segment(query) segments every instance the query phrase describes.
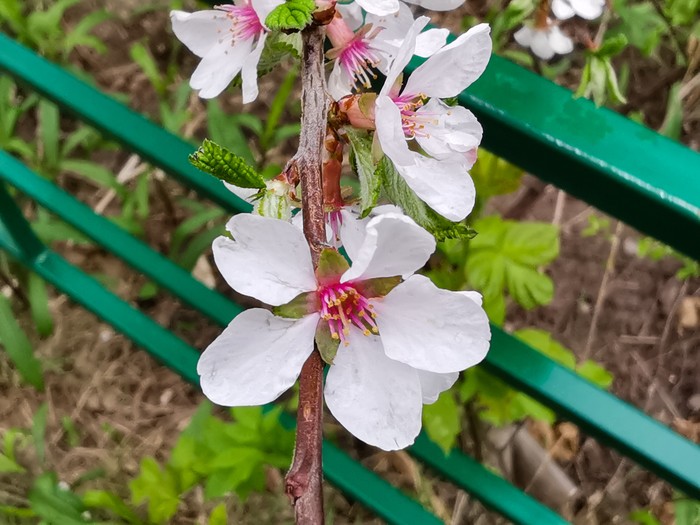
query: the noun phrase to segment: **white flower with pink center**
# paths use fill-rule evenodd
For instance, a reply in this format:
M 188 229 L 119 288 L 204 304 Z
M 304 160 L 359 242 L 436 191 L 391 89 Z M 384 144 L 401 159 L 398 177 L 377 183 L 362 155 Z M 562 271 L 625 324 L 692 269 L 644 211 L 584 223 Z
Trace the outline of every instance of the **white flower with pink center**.
M 328 91 L 337 101 L 359 87 L 370 88 L 372 79 L 376 79 L 375 69 L 386 74 L 390 63 L 396 55 L 414 21 L 412 13 L 406 5 L 402 4 L 396 13 L 380 16 L 369 14 L 366 18 L 366 25 L 353 27 L 357 19 L 346 9 L 339 7 L 338 14 L 327 27 L 327 34 L 333 47 L 326 55 L 335 61 L 328 82 Z M 445 45 L 449 31 L 445 29 L 431 29 L 418 35 L 414 54 L 423 57 L 428 57 Z M 343 13 L 351 14 L 347 18 Z
M 411 27 L 389 71 L 384 85 L 375 103 L 375 118 L 376 134 L 383 151 L 389 157 L 412 190 L 435 211 L 452 221 L 461 221 L 472 211 L 475 200 L 475 189 L 468 172 L 476 159 L 476 152 L 482 136 L 482 129 L 473 113 L 459 106 L 451 107 L 440 100 L 457 96 L 480 76 L 486 68 L 491 54 L 490 28 L 487 24 L 477 25 L 435 53 L 413 72 L 402 90 L 400 81 L 403 70 L 414 53 L 416 38 L 428 21 L 427 17 L 420 17 Z
M 396 13 L 399 9 L 402 3 L 398 0 L 355 0 L 355 3 L 369 13 L 381 16 Z M 445 11 L 455 9 L 463 4 L 465 0 L 403 0 L 404 2 L 420 6 L 430 10 L 441 11 Z
M 174 33 L 191 51 L 202 59 L 192 75 L 189 83 L 192 88 L 199 91 L 199 96 L 203 98 L 213 98 L 219 95 L 240 72 L 242 79 L 243 103 L 255 101 L 258 95 L 257 76 L 257 68 L 265 43 L 267 31 L 263 23 L 269 13 L 276 7 L 282 4 L 285 0 L 236 0 L 234 5 L 221 5 L 212 10 L 207 10 L 190 13 L 175 10 L 170 13 Z
M 225 279 L 234 289 L 275 307 L 275 313 L 257 308 L 240 313 L 202 355 L 197 367 L 204 393 L 214 402 L 226 406 L 260 405 L 271 402 L 293 385 L 317 341 L 325 360 L 331 363 L 325 385 L 325 402 L 338 421 L 361 440 L 389 451 L 411 445 L 421 428 L 422 404 L 433 402 L 456 381 L 459 372 L 482 361 L 488 351 L 490 336 L 489 322 L 480 304 L 480 296 L 472 292 L 454 292 L 438 289 L 428 278 L 412 274 L 424 265 L 435 248 L 434 238 L 405 215 L 386 214 L 373 218 L 366 225 L 359 243 L 345 245 L 352 267 L 336 251 L 328 249 L 323 252 L 318 270 L 314 272 L 309 247 L 301 231 L 288 222 L 245 214 L 233 217 L 226 227 L 234 238 L 219 237 L 213 244 L 215 262 Z

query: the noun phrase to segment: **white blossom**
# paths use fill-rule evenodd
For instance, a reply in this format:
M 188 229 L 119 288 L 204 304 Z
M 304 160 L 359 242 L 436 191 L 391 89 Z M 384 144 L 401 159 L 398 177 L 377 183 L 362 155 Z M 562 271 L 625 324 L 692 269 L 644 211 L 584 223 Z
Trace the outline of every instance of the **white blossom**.
M 226 226 L 233 238 L 219 237 L 213 244 L 215 262 L 225 279 L 236 290 L 273 306 L 284 305 L 302 294 L 308 306 L 300 318 L 283 318 L 263 309 L 251 309 L 239 314 L 201 356 L 198 366 L 203 391 L 213 402 L 230 407 L 270 403 L 295 383 L 304 362 L 314 350 L 315 331 L 325 327 L 340 344 L 325 382 L 325 402 L 336 419 L 359 439 L 389 451 L 409 446 L 420 431 L 422 404 L 431 403 L 456 381 L 459 371 L 479 363 L 489 350 L 490 328 L 477 293 L 440 290 L 427 278 L 413 273 L 423 266 L 435 248 L 434 238 L 405 215 L 385 214 L 371 219 L 356 241 L 344 245 L 353 265 L 338 275 L 316 278 L 308 245 L 301 231 L 287 222 L 242 213 L 232 218 Z M 405 279 L 383 296 L 371 293 L 370 279 L 399 277 Z
M 399 10 L 401 3 L 399 0 L 355 0 L 355 3 L 369 13 L 381 16 L 395 13 Z M 404 2 L 420 6 L 430 10 L 441 11 L 445 11 L 455 9 L 463 4 L 465 0 L 403 0 Z
M 265 43 L 267 31 L 263 23 L 268 14 L 285 0 L 236 0 L 234 5 L 221 5 L 212 10 L 205 10 L 191 13 L 175 10 L 170 13 L 174 33 L 194 54 L 202 58 L 190 80 L 190 86 L 199 92 L 201 98 L 213 98 L 219 95 L 240 72 L 242 79 L 243 103 L 255 101 L 258 95 L 257 76 L 257 68 Z
M 566 20 L 576 15 L 587 20 L 592 20 L 601 16 L 605 8 L 606 3 L 605 0 L 553 0 L 551 7 L 552 12 L 559 20 Z
M 461 221 L 472 211 L 475 200 L 475 188 L 468 171 L 476 160 L 476 151 L 482 136 L 482 128 L 472 113 L 461 107 L 450 107 L 439 99 L 455 97 L 475 81 L 484 71 L 491 55 L 490 29 L 487 24 L 477 25 L 435 53 L 413 72 L 402 90 L 400 81 L 403 70 L 414 53 L 417 36 L 429 20 L 422 16 L 414 23 L 390 68 L 384 85 L 376 100 L 375 115 L 376 135 L 383 151 L 391 159 L 399 173 L 418 196 L 437 212 L 452 221 Z M 416 149 L 408 146 L 413 140 L 417 143 Z
M 542 28 L 536 27 L 524 26 L 515 33 L 514 37 L 517 43 L 524 47 L 529 47 L 535 55 L 544 60 L 550 59 L 556 54 L 564 55 L 573 51 L 573 43 L 572 39 L 562 32 L 558 26 L 553 24 L 548 19 L 548 25 Z

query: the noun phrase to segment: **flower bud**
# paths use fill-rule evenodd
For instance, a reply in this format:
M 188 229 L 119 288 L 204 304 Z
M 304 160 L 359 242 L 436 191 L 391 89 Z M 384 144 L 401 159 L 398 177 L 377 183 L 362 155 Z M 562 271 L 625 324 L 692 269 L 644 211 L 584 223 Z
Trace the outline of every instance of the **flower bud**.
M 357 129 L 375 130 L 375 104 L 377 96 L 376 93 L 361 93 L 363 94 L 350 95 L 345 97 L 339 101 L 337 110 L 340 116 L 344 117 L 344 120 Z
M 261 196 L 254 202 L 254 213 L 267 217 L 279 219 L 287 221 L 291 219 L 292 213 L 292 201 L 290 193 L 293 189 L 290 184 L 279 178 L 277 178 L 266 182 L 266 189 L 261 191 Z

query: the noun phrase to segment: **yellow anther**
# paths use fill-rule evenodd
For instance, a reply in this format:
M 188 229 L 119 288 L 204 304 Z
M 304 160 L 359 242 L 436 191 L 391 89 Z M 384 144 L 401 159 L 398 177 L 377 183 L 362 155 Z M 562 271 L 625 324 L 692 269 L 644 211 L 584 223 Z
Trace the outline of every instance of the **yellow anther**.
M 331 338 L 335 340 L 339 340 L 339 335 L 337 333 L 333 332 L 332 334 L 331 332 Z
M 379 331 L 377 327 L 373 327 L 372 330 L 373 333 L 375 334 L 379 334 Z
M 366 329 L 363 331 L 363 335 L 367 336 L 371 335 L 371 334 L 370 330 Z

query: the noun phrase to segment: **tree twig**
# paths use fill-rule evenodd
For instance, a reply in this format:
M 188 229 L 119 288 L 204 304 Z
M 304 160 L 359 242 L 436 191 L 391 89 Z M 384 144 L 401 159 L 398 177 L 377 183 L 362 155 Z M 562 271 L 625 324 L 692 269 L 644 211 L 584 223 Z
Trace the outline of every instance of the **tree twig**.
M 287 169 L 296 170 L 299 176 L 302 190 L 304 233 L 309 244 L 314 264 L 317 265 L 320 253 L 326 242 L 321 169 L 323 144 L 327 123 L 327 110 L 326 89 L 323 68 L 323 49 L 324 31 L 322 27 L 313 26 L 303 30 L 302 85 L 302 120 L 299 149 Z M 300 387 L 296 442 L 293 462 L 286 478 L 286 492 L 291 498 L 295 511 L 296 523 L 300 525 L 320 525 L 324 523 L 322 480 L 322 423 L 323 401 L 322 396 L 323 374 L 323 362 L 318 351 L 314 351 L 302 368 L 300 376 Z

